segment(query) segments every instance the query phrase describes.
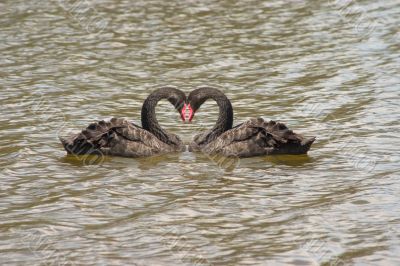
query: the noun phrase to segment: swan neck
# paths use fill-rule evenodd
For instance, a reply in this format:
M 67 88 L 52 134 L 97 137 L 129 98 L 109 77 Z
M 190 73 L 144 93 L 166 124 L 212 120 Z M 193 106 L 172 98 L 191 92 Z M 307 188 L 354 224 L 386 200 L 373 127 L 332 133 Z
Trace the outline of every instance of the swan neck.
M 233 120 L 233 109 L 231 103 L 228 98 L 224 95 L 220 95 L 218 96 L 213 96 L 212 98 L 216 101 L 218 106 L 219 106 L 219 113 L 217 121 L 212 131 L 216 133 L 219 135 L 226 131 L 231 129 L 232 128 Z
M 168 98 L 168 94 L 155 93 L 151 95 L 144 101 L 141 112 L 141 120 L 143 129 L 144 129 L 150 132 L 154 135 L 160 140 L 165 143 L 170 144 L 172 143 L 170 139 L 169 135 L 166 131 L 162 129 L 156 117 L 155 111 L 157 104 L 160 100 Z

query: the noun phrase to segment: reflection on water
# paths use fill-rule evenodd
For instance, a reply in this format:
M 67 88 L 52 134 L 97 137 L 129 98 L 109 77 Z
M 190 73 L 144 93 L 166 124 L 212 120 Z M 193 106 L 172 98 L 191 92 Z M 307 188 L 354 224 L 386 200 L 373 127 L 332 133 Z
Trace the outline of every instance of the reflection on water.
M 5 264 L 90 264 L 185 265 L 256 265 L 263 264 L 328 265 L 365 264 L 396 265 L 400 263 L 399 251 L 398 148 L 399 112 L 399 24 L 400 6 L 397 0 L 383 1 L 239 1 L 190 1 L 184 2 L 106 0 L 92 1 L 7 1 L 0 2 L 0 83 L 1 87 L 0 146 L 0 203 L 0 260 Z M 238 161 L 233 169 L 226 169 L 206 155 L 187 152 L 139 159 L 109 157 L 99 158 L 66 156 L 57 136 L 76 132 L 94 120 L 115 117 L 125 117 L 138 122 L 142 102 L 152 89 L 168 83 L 187 92 L 202 84 L 219 87 L 233 102 L 236 124 L 251 117 L 279 120 L 307 136 L 318 136 L 308 156 L 281 156 L 248 158 Z M 216 120 L 217 110 L 215 103 L 209 101 L 200 109 L 193 124 L 183 124 L 167 101 L 157 107 L 158 121 L 187 142 L 200 130 L 211 127 Z

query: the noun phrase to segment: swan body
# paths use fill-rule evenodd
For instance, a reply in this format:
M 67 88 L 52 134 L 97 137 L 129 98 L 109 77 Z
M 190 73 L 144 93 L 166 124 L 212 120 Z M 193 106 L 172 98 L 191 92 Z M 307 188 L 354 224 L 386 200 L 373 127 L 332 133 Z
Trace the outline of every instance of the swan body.
M 144 157 L 171 152 L 185 151 L 185 147 L 180 138 L 176 135 L 167 132 L 160 127 L 155 117 L 155 107 L 160 99 L 168 99 L 181 114 L 182 119 L 184 120 L 184 114 L 182 111 L 186 97 L 184 93 L 179 90 L 172 87 L 165 87 L 152 92 L 145 101 L 142 107 L 142 128 L 126 119 L 118 118 L 113 118 L 109 121 L 99 121 L 91 124 L 79 133 L 66 138 L 59 138 L 68 154 L 74 154 L 78 155 L 89 154 L 99 154 L 128 157 Z
M 226 156 L 249 157 L 265 155 L 284 154 L 306 154 L 315 140 L 315 137 L 307 138 L 295 133 L 282 123 L 271 121 L 267 122 L 262 118 L 254 118 L 247 121 L 232 128 L 233 116 L 233 110 L 229 99 L 220 91 L 216 89 L 208 87 L 202 87 L 191 92 L 188 98 L 189 120 L 192 120 L 194 114 L 207 99 L 212 98 L 217 102 L 220 110 L 219 116 L 216 124 L 212 129 L 195 136 L 189 147 L 189 151 L 201 151 L 211 155 L 217 153 Z
M 306 139 L 302 136 L 288 129 L 284 124 L 273 121 L 266 122 L 261 118 L 251 119 L 219 135 L 215 140 L 208 142 L 204 142 L 210 132 L 197 135 L 189 147 L 189 151 L 201 151 L 210 154 L 218 153 L 229 157 L 233 156 L 242 157 L 248 157 L 279 154 L 306 154 L 315 138 Z

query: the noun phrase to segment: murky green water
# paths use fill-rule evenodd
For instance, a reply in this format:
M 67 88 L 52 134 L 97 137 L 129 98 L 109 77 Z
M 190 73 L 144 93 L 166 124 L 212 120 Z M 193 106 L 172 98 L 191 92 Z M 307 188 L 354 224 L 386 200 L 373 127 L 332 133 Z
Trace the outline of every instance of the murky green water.
M 108 265 L 125 264 L 148 265 L 350 265 L 400 265 L 399 137 L 400 63 L 400 4 L 399 0 L 377 1 L 174 1 L 126 1 L 110 0 L 88 1 L 57 0 L 37 1 L 0 1 L 0 130 L 0 262 L 5 265 L 78 265 L 85 264 Z M 93 120 L 114 117 L 127 117 L 139 122 L 141 103 L 153 88 L 168 84 L 188 92 L 199 85 L 211 85 L 223 89 L 233 102 L 236 124 L 252 116 L 280 120 L 305 135 L 319 137 L 308 156 L 263 157 L 243 159 L 232 172 L 227 172 L 206 156 L 187 152 L 145 159 L 107 158 L 99 164 L 91 165 L 79 158 L 67 157 L 57 137 L 80 130 Z M 200 129 L 211 127 L 216 120 L 217 110 L 215 103 L 207 103 L 191 125 L 183 124 L 166 101 L 158 106 L 158 118 L 161 124 L 187 141 Z

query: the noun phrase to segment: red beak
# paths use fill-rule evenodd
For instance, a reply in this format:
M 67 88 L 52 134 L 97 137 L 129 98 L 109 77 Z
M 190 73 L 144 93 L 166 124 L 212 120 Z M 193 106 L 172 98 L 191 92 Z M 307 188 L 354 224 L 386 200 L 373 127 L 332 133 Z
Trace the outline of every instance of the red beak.
M 185 103 L 180 113 L 182 121 L 184 121 L 185 123 L 186 111 L 187 106 Z
M 192 108 L 190 104 L 187 105 L 187 106 L 189 110 L 189 122 L 191 122 L 194 116 L 194 113 Z

